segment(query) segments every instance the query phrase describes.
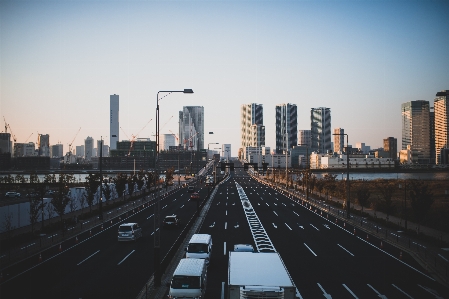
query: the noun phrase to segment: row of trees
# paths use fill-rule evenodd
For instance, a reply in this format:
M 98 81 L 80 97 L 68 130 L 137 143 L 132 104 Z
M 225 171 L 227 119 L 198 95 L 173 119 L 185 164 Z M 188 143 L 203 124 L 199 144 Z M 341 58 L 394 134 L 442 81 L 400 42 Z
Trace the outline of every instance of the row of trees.
M 443 188 L 444 182 L 440 181 L 406 180 L 396 180 L 379 179 L 369 181 L 365 180 L 353 181 L 350 182 L 350 198 L 352 203 L 357 203 L 363 208 L 369 207 L 377 211 L 383 212 L 388 216 L 392 215 L 413 220 L 420 225 L 426 218 L 431 218 L 432 208 L 435 202 L 436 197 L 434 193 L 435 190 L 441 190 L 440 194 L 444 194 Z M 337 175 L 329 174 L 325 174 L 322 178 L 318 178 L 307 169 L 297 174 L 295 182 L 290 175 L 287 183 L 290 188 L 301 188 L 304 190 L 309 187 L 309 192 L 314 191 L 318 193 L 320 197 L 327 199 L 331 196 L 346 200 L 346 180 L 337 180 Z M 285 171 L 281 171 L 268 174 L 268 179 L 274 182 L 279 182 L 286 183 L 285 176 Z M 438 229 L 447 229 L 446 224 Z M 401 189 L 398 187 L 401 183 Z
M 101 179 L 99 174 L 89 174 L 82 185 L 84 188 L 82 195 L 77 198 L 71 195 L 69 186 L 74 186 L 76 182 L 73 174 L 59 174 L 57 178 L 55 174 L 46 174 L 42 180 L 35 174 L 30 174 L 28 180 L 22 175 L 18 175 L 14 178 L 14 182 L 26 184 L 24 188 L 29 194 L 29 217 L 32 233 L 35 229 L 35 226 L 41 217 L 42 229 L 44 226 L 44 216 L 46 213 L 48 219 L 52 218 L 55 214 L 59 216 L 61 224 L 64 230 L 64 216 L 67 211 L 74 212 L 80 208 L 82 213 L 84 207 L 89 206 L 91 212 L 94 205 L 99 203 L 99 193 L 101 189 L 102 198 L 107 204 L 110 200 L 123 196 L 123 201 L 127 192 L 131 197 L 137 190 L 144 193 L 156 186 L 168 186 L 173 180 L 174 167 L 165 172 L 165 180 L 159 180 L 159 174 L 141 170 L 134 174 L 128 175 L 124 173 L 119 173 L 114 177 L 110 177 Z M 15 228 L 12 225 L 12 215 L 7 215 L 3 224 L 5 231 L 10 231 Z M 50 202 L 45 202 L 44 198 L 50 198 Z

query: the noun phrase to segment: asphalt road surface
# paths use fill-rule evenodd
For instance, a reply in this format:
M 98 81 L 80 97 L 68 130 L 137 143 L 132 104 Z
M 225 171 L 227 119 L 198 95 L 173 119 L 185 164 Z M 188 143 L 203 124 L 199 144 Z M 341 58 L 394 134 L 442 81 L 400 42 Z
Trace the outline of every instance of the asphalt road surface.
M 325 213 L 310 206 L 306 203 L 288 198 L 277 191 L 254 180 L 239 167 L 230 178 L 219 187 L 199 232 L 211 234 L 213 239 L 213 251 L 208 273 L 208 282 L 206 298 L 226 298 L 228 254 L 236 243 L 251 244 L 256 247 L 237 189 L 238 185 L 242 187 L 277 252 L 281 255 L 301 298 L 449 298 L 449 290 L 437 282 L 409 255 L 385 243 L 381 248 L 379 239 L 361 232 Z M 36 256 L 3 270 L 0 286 L 0 298 L 135 298 L 153 272 L 154 216 L 153 205 L 136 206 L 134 212 L 115 219 L 110 223 L 78 236 L 78 240 L 71 239 L 42 253 L 42 261 Z M 163 198 L 161 202 L 161 217 L 176 213 L 185 224 L 196 211 L 196 203 L 189 200 L 189 194 L 185 188 Z M 122 243 L 117 242 L 117 226 L 125 222 L 138 222 L 143 230 L 143 237 L 136 242 Z M 181 228 L 161 231 L 161 259 L 179 236 Z M 208 194 L 204 184 L 198 189 L 202 199 Z

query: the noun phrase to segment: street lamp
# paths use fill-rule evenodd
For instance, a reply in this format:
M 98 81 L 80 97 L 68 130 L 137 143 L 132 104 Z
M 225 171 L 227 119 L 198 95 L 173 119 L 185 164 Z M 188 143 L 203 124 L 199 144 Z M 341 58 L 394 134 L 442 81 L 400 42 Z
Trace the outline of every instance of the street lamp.
M 161 280 L 160 257 L 160 207 L 159 188 L 158 191 L 158 197 L 154 206 L 154 261 L 155 274 L 154 275 L 154 285 L 158 288 L 161 284 Z M 175 92 L 180 92 L 188 94 L 194 93 L 192 89 L 185 89 L 180 91 L 158 91 L 157 95 L 156 118 L 156 145 L 155 168 L 155 182 L 158 182 L 159 178 L 158 171 L 157 171 L 159 148 L 159 133 L 160 128 L 159 121 L 160 121 L 159 114 L 159 93 L 169 93 L 163 97 Z
M 100 191 L 99 210 L 99 220 L 101 221 L 103 220 L 102 205 L 102 190 L 103 184 L 102 165 L 102 156 L 103 142 L 102 137 L 101 135 L 100 148 L 100 158 L 99 169 L 100 175 L 99 173 L 100 179 Z
M 350 185 L 349 176 L 349 151 L 348 134 L 344 133 L 335 134 L 335 133 L 331 135 L 346 135 L 346 141 L 347 145 L 346 149 L 347 161 L 347 173 L 346 188 L 347 193 L 346 204 L 347 214 L 347 218 L 350 219 L 350 188 L 349 183 Z

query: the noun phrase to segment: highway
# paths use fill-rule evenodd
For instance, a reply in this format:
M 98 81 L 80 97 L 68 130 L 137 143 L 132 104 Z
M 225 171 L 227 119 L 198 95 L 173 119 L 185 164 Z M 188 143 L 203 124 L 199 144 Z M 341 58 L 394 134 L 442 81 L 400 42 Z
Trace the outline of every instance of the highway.
M 297 288 L 301 298 L 449 298 L 449 290 L 434 280 L 411 256 L 395 247 L 386 244 L 382 244 L 380 240 L 357 229 L 354 235 L 354 227 L 336 220 L 302 202 L 290 199 L 271 188 L 251 179 L 242 168 L 238 168 L 227 182 L 220 186 L 199 233 L 208 233 L 212 235 L 214 244 L 214 252 L 208 272 L 209 282 L 205 298 L 221 298 L 226 292 L 228 252 L 233 249 L 233 244 L 246 243 L 256 246 L 237 191 L 236 183 L 242 187 L 271 241 L 274 247 L 280 254 Z
M 228 253 L 236 243 L 247 243 L 257 247 L 247 220 L 237 188 L 242 188 L 264 228 L 275 250 L 279 252 L 297 288 L 301 298 L 449 298 L 449 290 L 434 280 L 411 256 L 388 244 L 381 244 L 380 240 L 334 218 L 300 200 L 288 198 L 279 192 L 253 179 L 241 168 L 236 168 L 227 181 L 219 186 L 199 232 L 211 234 L 213 239 L 213 251 L 208 273 L 208 284 L 205 298 L 226 298 Z M 135 298 L 154 271 L 153 260 L 154 209 L 152 204 L 136 205 L 133 213 L 122 216 L 91 231 L 79 235 L 77 240 L 71 239 L 42 253 L 42 261 L 36 256 L 4 270 L 0 290 L 0 298 Z M 161 219 L 166 215 L 177 214 L 184 224 L 192 217 L 196 209 L 196 203 L 189 200 L 187 189 L 181 189 L 161 198 Z M 117 241 L 117 226 L 125 222 L 138 222 L 143 230 L 143 238 L 135 242 L 121 243 Z M 181 228 L 161 231 L 161 259 L 179 236 Z M 207 196 L 207 188 L 203 185 L 197 187 L 202 199 Z
M 32 257 L 3 270 L 0 288 L 0 298 L 135 298 L 154 271 L 153 251 L 154 247 L 154 204 L 136 204 L 132 212 L 128 213 L 104 223 L 103 229 L 100 225 L 90 231 L 81 234 L 45 251 L 40 255 Z M 184 225 L 193 215 L 197 208 L 196 202 L 190 200 L 190 195 L 185 187 L 177 191 L 162 197 L 160 206 L 161 210 L 161 221 L 166 215 L 177 214 Z M 143 237 L 135 242 L 117 242 L 117 235 L 118 225 L 127 222 L 137 222 L 142 227 Z M 181 233 L 182 228 L 174 228 L 161 230 L 161 260 Z M 202 198 L 206 197 L 208 191 L 204 186 L 196 188 Z

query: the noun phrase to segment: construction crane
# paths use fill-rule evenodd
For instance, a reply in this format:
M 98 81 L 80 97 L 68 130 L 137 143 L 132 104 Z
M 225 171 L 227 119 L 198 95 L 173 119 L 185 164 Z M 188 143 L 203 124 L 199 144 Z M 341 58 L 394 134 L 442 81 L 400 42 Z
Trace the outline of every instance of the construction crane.
M 4 118 L 5 126 L 5 133 L 7 133 L 7 129 L 9 126 L 11 136 L 13 137 L 14 143 L 16 143 L 16 136 L 13 134 L 12 129 L 10 125 L 10 124 L 7 123 L 5 117 L 2 118 Z
M 26 139 L 24 143 L 26 143 L 33 134 L 32 132 L 27 139 Z
M 120 127 L 127 138 L 129 139 L 130 143 L 130 147 L 128 153 L 128 155 L 129 157 L 134 148 L 134 143 L 137 137 L 146 127 L 152 120 L 151 118 L 139 131 L 137 134 L 131 134 L 132 138 L 129 138 L 125 131 L 124 131 L 122 127 Z
M 177 133 L 176 135 L 173 131 L 169 130 L 170 133 L 176 138 L 176 142 L 178 143 L 179 137 L 178 138 Z
M 69 157 L 70 157 L 72 153 L 72 145 L 78 134 L 81 129 L 81 126 L 79 129 L 72 140 L 69 144 L 69 154 L 70 152 Z
M 194 137 L 198 134 L 200 133 L 198 132 L 196 133 L 189 138 L 184 140 L 184 147 L 186 143 L 189 142 L 189 146 L 187 147 L 190 147 L 192 150 L 193 145 L 192 141 L 193 137 Z

